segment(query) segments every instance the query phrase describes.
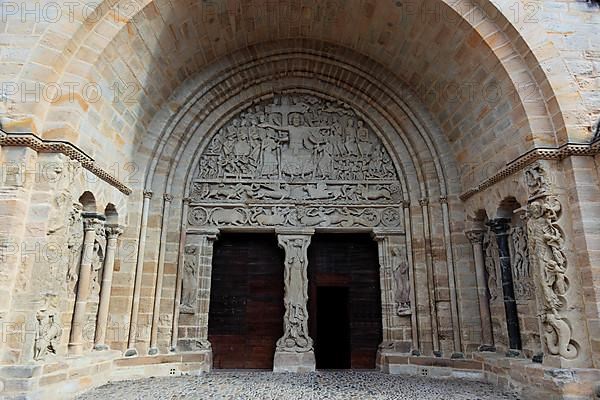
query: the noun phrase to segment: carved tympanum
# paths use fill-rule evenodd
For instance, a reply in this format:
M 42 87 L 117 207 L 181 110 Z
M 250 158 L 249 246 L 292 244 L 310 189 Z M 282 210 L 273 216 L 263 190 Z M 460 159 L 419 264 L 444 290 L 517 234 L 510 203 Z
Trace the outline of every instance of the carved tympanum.
M 252 106 L 237 115 L 214 136 L 202 154 L 190 190 L 192 204 L 187 218 L 191 225 L 234 226 L 270 226 L 397 227 L 402 224 L 400 204 L 402 200 L 401 186 L 393 163 L 382 142 L 360 117 L 345 104 L 329 102 L 310 95 L 284 95 Z
M 529 245 L 531 262 L 537 269 L 541 290 L 540 315 L 544 328 L 544 338 L 549 354 L 559 355 L 567 359 L 574 359 L 578 354 L 578 348 L 572 337 L 572 330 L 569 320 L 561 314 L 568 309 L 567 293 L 569 289 L 569 281 L 566 275 L 567 267 L 567 261 L 564 251 L 564 234 L 558 223 L 561 213 L 562 207 L 557 197 L 551 193 L 550 186 L 543 168 L 540 164 L 536 163 L 526 171 L 526 177 L 530 192 L 530 197 L 527 207 L 527 233 Z

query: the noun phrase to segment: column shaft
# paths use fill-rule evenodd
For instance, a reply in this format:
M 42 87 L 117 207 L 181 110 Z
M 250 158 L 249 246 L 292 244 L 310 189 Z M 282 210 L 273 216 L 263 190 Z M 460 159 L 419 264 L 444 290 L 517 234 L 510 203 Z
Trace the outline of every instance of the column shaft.
M 483 230 L 474 230 L 466 232 L 466 234 L 472 245 L 475 267 L 480 318 L 482 333 L 482 345 L 479 349 L 491 349 L 493 346 L 493 339 L 489 301 L 487 293 L 487 283 L 485 277 L 485 263 L 483 251 Z
M 113 276 L 114 264 L 118 236 L 124 231 L 120 226 L 108 226 L 106 229 L 107 240 L 106 253 L 104 261 L 102 281 L 98 311 L 95 336 L 95 343 L 94 348 L 97 350 L 107 350 L 108 346 L 105 344 L 108 317 Z
M 143 196 L 143 202 L 140 231 L 136 264 L 134 287 L 129 328 L 127 349 L 124 356 L 133 356 L 137 355 L 137 349 L 134 348 L 138 329 L 137 325 L 142 282 L 144 262 L 145 243 L 146 239 L 148 214 L 150 200 L 152 196 L 152 192 L 148 191 L 144 191 Z
M 92 257 L 96 235 L 96 230 L 101 221 L 93 217 L 86 217 L 84 220 L 84 234 L 83 251 L 80 264 L 76 299 L 71 328 L 70 337 L 70 341 L 68 346 L 70 354 L 79 355 L 83 353 L 83 331 L 88 298 L 90 291 L 90 285 L 92 262 Z
M 172 198 L 168 193 L 163 196 L 164 200 L 161 227 L 159 255 L 156 277 L 151 331 L 148 354 L 153 355 L 158 353 L 157 343 L 158 333 L 158 327 L 160 315 L 160 307 L 163 283 L 164 265 L 166 249 L 167 235 L 167 225 L 169 217 L 170 206 Z

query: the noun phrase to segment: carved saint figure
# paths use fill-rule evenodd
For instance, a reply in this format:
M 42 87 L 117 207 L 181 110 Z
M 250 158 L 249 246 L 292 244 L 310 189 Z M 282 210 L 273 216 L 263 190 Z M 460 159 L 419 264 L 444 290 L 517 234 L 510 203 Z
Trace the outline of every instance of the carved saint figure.
M 490 300 L 496 300 L 498 297 L 498 289 L 497 260 L 499 253 L 496 240 L 492 233 L 488 231 L 484 237 L 485 261 L 485 265 L 488 281 L 488 289 L 490 296 Z
M 187 245 L 185 249 L 182 283 L 181 300 L 181 312 L 194 312 L 194 308 L 195 306 L 198 281 L 197 277 L 198 273 L 197 257 L 196 256 L 197 250 L 196 246 L 191 246 Z
M 398 316 L 411 315 L 410 292 L 410 288 L 408 264 L 405 254 L 401 247 L 396 246 L 391 248 L 392 270 L 393 279 L 395 283 L 394 297 L 396 304 L 396 312 Z
M 572 359 L 578 356 L 578 349 L 572 338 L 573 334 L 566 318 L 559 313 L 566 308 L 567 294 L 569 283 L 566 276 L 567 262 L 563 248 L 564 242 L 563 233 L 557 222 L 562 206 L 556 197 L 548 193 L 548 187 L 543 168 L 538 164 L 527 170 L 526 175 L 531 194 L 527 210 L 527 233 L 532 260 L 538 273 L 542 293 L 540 314 L 544 329 L 544 341 L 550 354 L 558 355 L 568 359 Z

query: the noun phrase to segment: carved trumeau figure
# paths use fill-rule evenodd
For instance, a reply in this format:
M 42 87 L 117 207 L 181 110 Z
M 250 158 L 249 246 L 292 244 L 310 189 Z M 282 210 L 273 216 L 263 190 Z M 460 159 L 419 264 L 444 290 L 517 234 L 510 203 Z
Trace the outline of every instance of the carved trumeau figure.
M 388 227 L 400 227 L 402 219 L 391 218 L 389 211 L 383 219 L 383 208 L 370 208 L 374 205 L 397 205 L 403 197 L 399 178 L 392 160 L 385 147 L 370 126 L 345 104 L 324 101 L 312 95 L 286 94 L 253 105 L 235 116 L 220 129 L 202 153 L 189 193 L 193 207 L 189 209 L 188 220 L 193 225 L 212 225 L 218 227 L 250 225 L 263 226 L 285 225 L 300 226 L 313 226 L 374 227 L 381 224 Z M 281 203 L 280 209 L 308 207 L 304 211 L 292 212 L 285 219 L 277 218 L 273 203 Z
M 292 352 L 307 352 L 313 350 L 313 342 L 308 333 L 308 319 L 307 302 L 308 298 L 307 255 L 307 250 L 310 240 L 309 236 L 285 236 L 279 236 L 279 244 L 285 251 L 285 267 L 284 272 L 285 298 L 284 298 L 286 309 L 284 317 L 284 333 L 277 343 L 277 351 Z
M 181 293 L 181 303 L 180 312 L 185 313 L 195 313 L 195 309 L 197 296 L 198 282 L 198 263 L 197 256 L 198 250 L 197 246 L 191 245 L 187 245 L 185 248 Z

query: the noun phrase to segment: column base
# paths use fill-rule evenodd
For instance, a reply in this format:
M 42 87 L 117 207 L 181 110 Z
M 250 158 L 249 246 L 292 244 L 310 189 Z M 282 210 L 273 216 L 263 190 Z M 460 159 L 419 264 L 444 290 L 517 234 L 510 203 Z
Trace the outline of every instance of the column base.
M 148 351 L 148 355 L 157 355 L 159 353 L 159 349 L 155 347 L 151 347 Z
M 108 345 L 104 344 L 97 344 L 94 346 L 94 350 L 99 351 L 104 351 L 109 350 L 109 349 Z
M 298 353 L 292 352 L 276 351 L 274 357 L 274 363 L 273 372 L 279 373 L 283 373 L 287 372 L 292 373 L 314 372 L 316 369 L 316 364 L 314 351 Z
M 124 357 L 133 357 L 138 355 L 138 353 L 136 349 L 134 348 L 129 348 L 131 349 L 127 349 L 124 354 Z

